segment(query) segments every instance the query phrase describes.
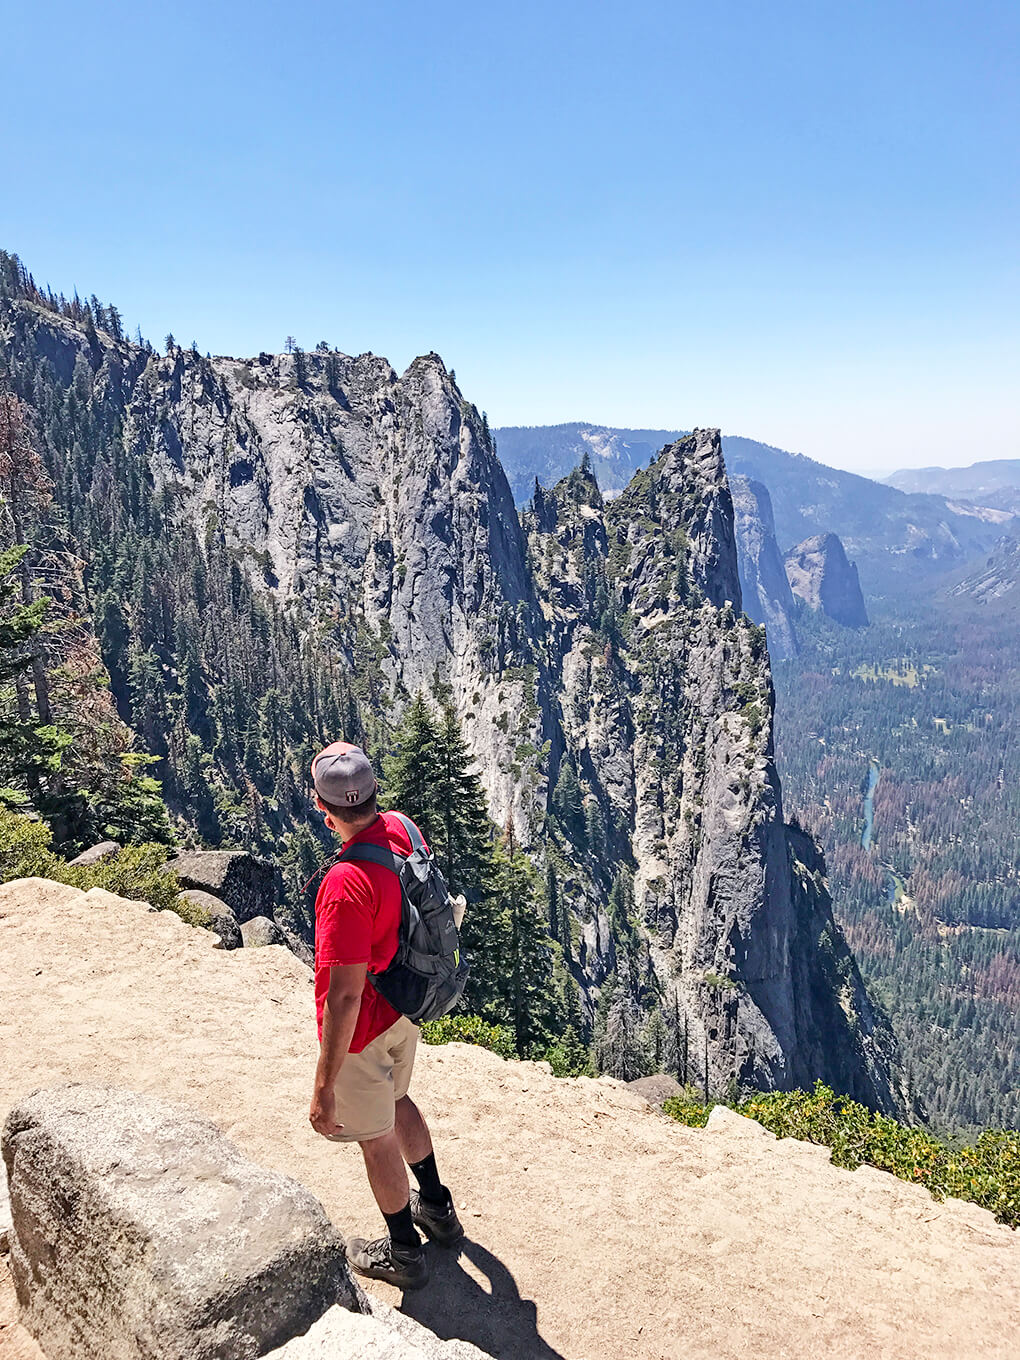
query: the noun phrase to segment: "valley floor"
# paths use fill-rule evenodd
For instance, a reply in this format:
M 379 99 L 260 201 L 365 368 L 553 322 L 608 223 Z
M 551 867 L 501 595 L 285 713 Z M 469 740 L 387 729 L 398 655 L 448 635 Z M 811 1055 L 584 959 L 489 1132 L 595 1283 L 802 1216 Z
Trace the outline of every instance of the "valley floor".
M 468 1237 L 458 1256 L 434 1249 L 431 1288 L 404 1299 L 380 1284 L 378 1291 L 441 1335 L 463 1337 L 505 1360 L 668 1360 L 686 1357 L 862 1357 L 907 1360 L 1012 1356 L 1020 1324 L 1020 1237 L 971 1204 L 934 1202 L 924 1190 L 868 1168 L 851 1173 L 831 1167 L 826 1150 L 791 1140 L 775 1141 L 751 1122 L 722 1111 L 705 1131 L 670 1123 L 627 1088 L 606 1079 L 556 1080 L 536 1064 L 506 1062 L 483 1050 L 452 1045 L 421 1050 L 413 1089 L 432 1125 L 442 1171 L 454 1189 Z M 31 1089 L 74 1080 L 131 1086 L 183 1102 L 215 1121 L 257 1162 L 295 1176 L 319 1196 L 342 1232 L 375 1233 L 381 1226 L 355 1149 L 330 1144 L 314 1135 L 305 1118 L 315 1057 L 311 974 L 284 948 L 215 951 L 211 935 L 143 905 L 38 880 L 0 886 L 0 1118 Z M 19 1344 L 0 1310 L 0 1353 L 25 1360 L 33 1353 Z

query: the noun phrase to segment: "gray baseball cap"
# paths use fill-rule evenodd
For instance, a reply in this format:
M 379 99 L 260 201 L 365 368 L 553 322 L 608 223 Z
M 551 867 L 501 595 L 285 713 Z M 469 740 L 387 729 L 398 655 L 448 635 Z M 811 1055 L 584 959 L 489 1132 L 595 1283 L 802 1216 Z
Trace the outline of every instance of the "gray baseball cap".
M 334 806 L 356 806 L 368 800 L 377 788 L 377 781 L 367 756 L 360 747 L 339 740 L 324 748 L 312 761 L 311 771 L 316 791 L 322 800 Z

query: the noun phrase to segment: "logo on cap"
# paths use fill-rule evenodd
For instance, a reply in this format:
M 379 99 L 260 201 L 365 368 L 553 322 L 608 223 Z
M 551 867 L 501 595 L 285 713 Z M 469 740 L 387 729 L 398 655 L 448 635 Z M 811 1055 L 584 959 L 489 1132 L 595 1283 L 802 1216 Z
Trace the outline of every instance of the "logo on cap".
M 358 790 L 348 790 L 345 796 L 347 804 L 357 804 L 360 800 Z

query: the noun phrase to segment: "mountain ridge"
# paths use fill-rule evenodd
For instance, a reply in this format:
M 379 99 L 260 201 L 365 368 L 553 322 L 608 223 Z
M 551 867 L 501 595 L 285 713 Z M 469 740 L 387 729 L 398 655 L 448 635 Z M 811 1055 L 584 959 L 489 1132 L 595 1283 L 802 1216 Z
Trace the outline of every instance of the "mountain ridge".
M 858 474 L 829 467 L 804 454 L 793 453 L 741 436 L 723 435 L 723 450 L 729 472 L 765 485 L 771 498 L 778 544 L 783 551 L 818 533 L 834 532 L 860 567 L 865 595 L 884 593 L 890 580 L 914 586 L 990 550 L 1014 520 L 1009 510 L 950 503 L 945 497 L 910 494 Z M 580 424 L 565 426 L 528 428 L 529 471 L 541 462 L 541 450 L 547 450 L 551 481 L 569 471 L 591 447 L 578 432 L 599 431 L 615 440 L 614 449 L 624 450 L 629 437 L 643 432 Z M 494 435 L 508 466 L 508 472 L 519 504 L 530 496 L 533 482 L 517 476 L 515 458 L 517 454 L 512 428 L 495 428 Z M 572 430 L 574 434 L 555 443 L 550 437 Z

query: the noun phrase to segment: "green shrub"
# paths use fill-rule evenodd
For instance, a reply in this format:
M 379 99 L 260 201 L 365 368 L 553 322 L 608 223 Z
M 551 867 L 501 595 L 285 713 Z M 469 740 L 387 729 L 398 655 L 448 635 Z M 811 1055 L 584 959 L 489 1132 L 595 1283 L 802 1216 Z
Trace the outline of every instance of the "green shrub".
M 31 876 L 47 878 L 86 890 L 97 887 L 129 899 L 146 901 L 158 909 L 175 909 L 180 888 L 175 874 L 166 868 L 167 847 L 155 844 L 128 846 L 115 854 L 90 866 L 71 866 L 49 850 L 51 834 L 45 823 L 0 807 L 0 882 Z
M 560 1078 L 595 1075 L 590 1053 L 586 1047 L 577 1040 L 569 1036 L 565 1039 L 554 1042 L 541 1051 L 536 1051 L 531 1055 L 534 1059 L 548 1062 L 552 1068 L 553 1075 Z
M 191 926 L 209 928 L 213 919 L 211 911 L 206 907 L 198 904 L 186 898 L 179 897 L 168 907 L 184 921 Z
M 1020 1130 L 986 1130 L 973 1145 L 954 1148 L 921 1128 L 910 1127 L 877 1113 L 817 1082 L 813 1091 L 759 1093 L 732 1106 L 741 1114 L 754 1119 L 779 1137 L 794 1137 L 831 1148 L 833 1164 L 851 1170 L 865 1163 L 927 1188 L 937 1199 L 949 1196 L 971 1201 L 991 1211 L 999 1221 L 1020 1227 Z M 680 1123 L 704 1127 L 711 1107 L 690 1099 L 672 1098 L 664 1103 L 665 1112 Z
M 712 1106 L 701 1103 L 695 1099 L 685 1096 L 669 1097 L 663 1104 L 663 1111 L 678 1122 L 691 1127 L 705 1127 Z
M 454 1013 L 435 1021 L 426 1022 L 421 1028 L 422 1040 L 429 1045 L 439 1045 L 450 1042 L 464 1042 L 485 1048 L 506 1059 L 518 1059 L 522 1057 L 516 1047 L 513 1029 L 507 1026 L 492 1024 L 474 1015 Z M 549 1062 L 556 1077 L 594 1076 L 589 1051 L 574 1034 L 571 1029 L 564 1038 L 546 1046 L 533 1046 L 526 1055 L 529 1060 Z
M 483 1047 L 505 1058 L 518 1057 L 515 1045 L 513 1031 L 505 1026 L 491 1024 L 476 1016 L 454 1013 L 422 1025 L 421 1032 L 424 1042 L 431 1045 L 438 1045 L 450 1042 L 462 1042 Z
M 11 811 L 0 804 L 0 881 L 5 882 L 16 878 L 31 877 L 54 877 L 52 870 L 62 862 L 49 849 L 51 834 L 45 823 Z

